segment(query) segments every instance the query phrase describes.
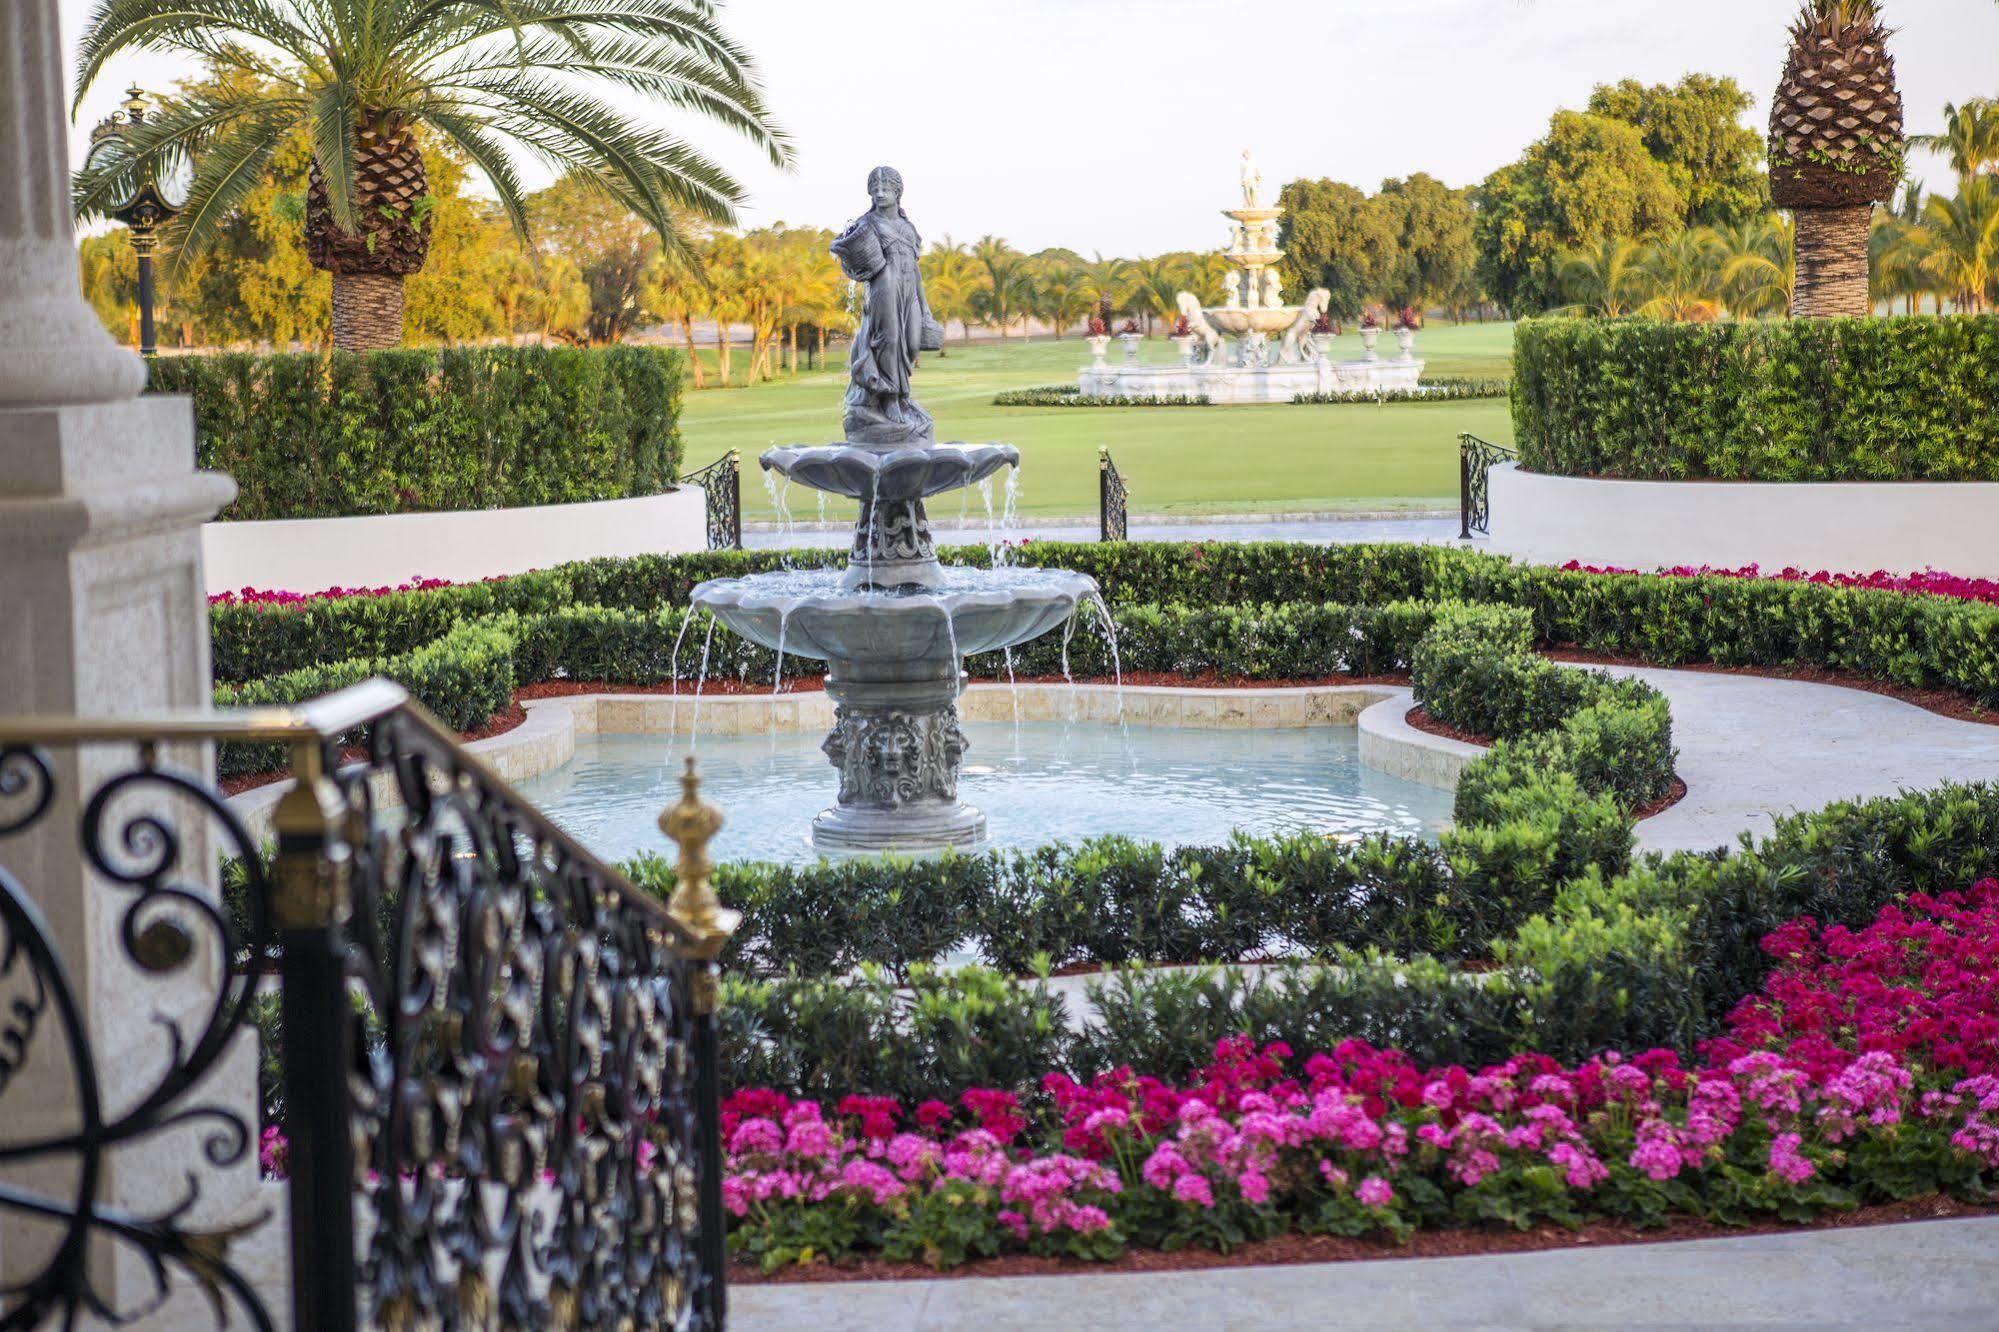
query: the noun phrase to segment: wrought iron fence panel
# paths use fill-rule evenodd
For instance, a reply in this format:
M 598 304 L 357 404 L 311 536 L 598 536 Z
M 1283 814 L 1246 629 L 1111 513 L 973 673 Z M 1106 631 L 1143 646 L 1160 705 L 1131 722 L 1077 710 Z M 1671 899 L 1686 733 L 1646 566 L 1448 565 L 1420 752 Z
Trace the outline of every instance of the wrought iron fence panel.
M 1474 534 L 1489 535 L 1490 513 L 1489 472 L 1496 463 L 1516 459 L 1515 450 L 1494 444 L 1467 433 L 1459 435 L 1460 455 L 1461 539 L 1470 539 Z
M 137 1087 L 119 1087 L 114 1112 L 86 1009 L 48 923 L 20 881 L 5 867 L 10 837 L 40 828 L 61 803 L 57 765 L 42 747 L 0 744 L 0 984 L 7 1000 L 0 1022 L 0 1121 L 29 1066 L 60 1060 L 74 1093 L 75 1130 L 0 1136 L 0 1167 L 61 1176 L 70 1184 L 64 1193 L 0 1183 L 0 1215 L 49 1225 L 48 1255 L 0 1292 L 0 1329 L 72 1325 L 82 1317 L 123 1325 L 157 1313 L 181 1286 L 200 1293 L 220 1321 L 267 1330 L 274 1325 L 265 1303 L 230 1255 L 230 1244 L 264 1219 L 256 1213 L 220 1225 L 190 1220 L 212 1180 L 191 1174 L 166 1207 L 139 1213 L 99 1199 L 113 1148 L 129 1163 L 132 1150 L 170 1133 L 198 1132 L 206 1162 L 217 1171 L 247 1166 L 257 1147 L 257 1131 L 208 1081 L 244 1026 L 255 980 L 244 960 L 267 950 L 271 936 L 261 867 L 250 869 L 253 900 L 245 930 L 238 930 L 204 886 L 184 846 L 207 847 L 211 829 L 180 826 L 162 811 L 178 807 L 209 823 L 225 852 L 255 860 L 256 845 L 220 796 L 194 777 L 159 766 L 155 750 L 145 747 L 134 767 L 101 784 L 82 808 L 75 835 L 85 860 L 124 898 L 117 910 L 116 947 L 140 978 L 174 984 L 177 1002 L 135 991 L 130 1002 L 147 1009 L 163 1067 L 146 1071 Z M 140 1294 L 103 1289 L 103 1246 L 137 1255 L 145 1278 Z M 35 1239 L 13 1241 L 32 1251 Z
M 740 453 L 732 450 L 716 461 L 682 478 L 683 483 L 702 487 L 705 497 L 707 549 L 742 549 L 742 530 L 740 478 Z
M 374 681 L 298 709 L 173 718 L 173 736 L 287 743 L 296 781 L 275 807 L 275 872 L 223 798 L 202 781 L 159 768 L 155 741 L 121 723 L 0 719 L 0 845 L 59 811 L 56 763 L 15 736 L 60 732 L 68 743 L 139 739 L 139 765 L 101 784 L 84 807 L 79 839 L 87 862 L 128 898 L 116 938 L 139 972 L 179 978 L 211 959 L 200 1002 L 156 1017 L 166 1069 L 110 1113 L 85 1010 L 33 897 L 0 867 L 0 1107 L 25 1064 L 58 1040 L 74 1072 L 78 1129 L 0 1143 L 0 1165 L 67 1162 L 75 1191 L 40 1195 L 0 1181 L 0 1210 L 47 1221 L 52 1235 L 46 1264 L 0 1294 L 0 1329 L 142 1318 L 191 1285 L 233 1326 L 270 1327 L 275 1293 L 258 1291 L 230 1261 L 229 1244 L 264 1216 L 219 1230 L 188 1223 L 207 1178 L 194 1171 L 179 1202 L 152 1215 L 132 1215 L 98 1201 L 108 1153 L 169 1130 L 198 1131 L 209 1167 L 249 1166 L 261 1139 L 252 1119 L 202 1091 L 275 967 L 283 1020 L 265 1057 L 282 1073 L 292 1324 L 299 1329 L 718 1329 L 726 1314 L 714 961 L 738 918 L 714 900 L 704 848 L 721 815 L 698 800 L 692 767 L 662 825 L 681 846 L 681 878 L 671 903 L 651 899 L 549 822 L 396 687 Z M 137 1251 L 153 1278 L 153 1294 L 123 1306 L 93 1284 L 107 1243 Z M 185 851 L 216 846 L 240 860 L 243 903 L 219 904 L 207 873 L 187 874 Z M 219 829 L 215 842 L 193 839 L 166 811 L 190 810 Z M 358 758 L 341 744 L 362 734 Z
M 1100 473 L 1100 542 L 1120 542 L 1128 540 L 1128 494 L 1124 480 L 1111 458 L 1107 448 L 1099 447 Z
M 359 1004 L 353 1098 L 358 1190 L 365 1203 L 361 1286 L 383 1326 L 688 1328 L 703 1326 L 720 1273 L 703 1267 L 699 1186 L 704 1144 L 697 1109 L 702 1074 L 695 1064 L 692 977 L 663 911 L 642 909 L 533 811 L 402 715 L 375 725 L 366 763 L 341 771 L 352 847 L 348 974 Z M 385 778 L 396 785 L 399 803 L 380 808 L 375 791 Z

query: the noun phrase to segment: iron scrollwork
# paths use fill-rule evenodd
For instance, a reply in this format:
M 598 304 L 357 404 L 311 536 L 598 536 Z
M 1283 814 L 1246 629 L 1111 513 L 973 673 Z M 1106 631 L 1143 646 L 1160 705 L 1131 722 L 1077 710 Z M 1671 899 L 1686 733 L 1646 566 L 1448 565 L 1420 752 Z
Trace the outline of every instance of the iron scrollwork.
M 1128 493 L 1122 477 L 1111 458 L 1106 448 L 1100 448 L 1100 540 L 1104 542 L 1120 542 L 1128 540 Z
M 682 483 L 702 487 L 705 497 L 707 548 L 711 550 L 743 548 L 740 488 L 740 456 L 733 450 L 714 462 L 683 477 Z
M 722 1276 L 703 1263 L 699 1187 L 704 1161 L 698 1097 L 713 1094 L 713 1070 L 697 1068 L 693 1053 L 695 965 L 678 954 L 662 916 L 642 910 L 511 795 L 405 716 L 376 723 L 366 763 L 339 775 L 349 809 L 352 905 L 347 955 L 366 1030 L 352 1081 L 357 1182 L 371 1224 L 360 1273 L 364 1299 L 382 1327 L 708 1327 Z M 375 776 L 393 779 L 402 807 L 377 808 Z
M 1474 534 L 1489 535 L 1490 511 L 1489 472 L 1496 463 L 1516 459 L 1515 451 L 1468 434 L 1459 436 L 1460 447 L 1461 539 L 1469 540 Z
M 46 1224 L 51 1234 L 47 1259 L 0 1291 L 0 1329 L 73 1322 L 82 1316 L 122 1325 L 156 1313 L 183 1285 L 202 1293 L 220 1325 L 274 1326 L 265 1304 L 229 1255 L 231 1243 L 266 1219 L 260 1214 L 223 1227 L 199 1227 L 190 1219 L 210 1178 L 189 1173 L 172 1204 L 142 1213 L 101 1200 L 112 1149 L 129 1149 L 172 1132 L 199 1133 L 204 1160 L 217 1171 L 246 1165 L 256 1137 L 238 1109 L 213 1098 L 207 1081 L 245 1024 L 255 978 L 246 960 L 263 956 L 271 941 L 264 880 L 253 842 L 220 796 L 196 779 L 155 766 L 149 749 L 138 766 L 105 782 L 84 806 L 78 831 L 85 860 L 112 887 L 129 895 L 118 917 L 117 944 L 140 976 L 176 982 L 180 1013 L 157 1006 L 150 1016 L 164 1048 L 163 1065 L 111 1096 L 84 1006 L 49 925 L 19 880 L 0 867 L 0 981 L 9 995 L 0 1033 L 0 1107 L 33 1063 L 50 1076 L 66 1077 L 73 1094 L 75 1128 L 0 1141 L 0 1164 L 11 1168 L 61 1166 L 74 1191 L 60 1195 L 0 1184 L 0 1212 Z M 58 769 L 43 749 L 0 746 L 0 839 L 40 826 L 56 805 Z M 208 846 L 172 809 L 214 824 L 226 853 L 243 858 L 248 879 L 247 926 L 240 930 L 206 890 L 184 850 Z M 138 1257 L 147 1280 L 136 1298 L 105 1290 L 91 1250 L 106 1243 Z

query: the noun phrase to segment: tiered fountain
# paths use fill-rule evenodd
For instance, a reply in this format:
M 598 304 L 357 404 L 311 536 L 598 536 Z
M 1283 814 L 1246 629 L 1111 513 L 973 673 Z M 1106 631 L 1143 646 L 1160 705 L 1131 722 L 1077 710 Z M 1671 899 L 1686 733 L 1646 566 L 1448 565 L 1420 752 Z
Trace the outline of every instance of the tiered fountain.
M 1279 270 L 1278 221 L 1284 209 L 1262 204 L 1260 174 L 1245 150 L 1242 171 L 1242 206 L 1223 212 L 1232 221 L 1232 243 L 1224 255 L 1230 264 L 1222 307 L 1205 307 L 1193 293 L 1179 293 L 1176 303 L 1191 336 L 1183 339 L 1184 359 L 1179 365 L 1141 365 L 1128 345 L 1124 365 L 1110 366 L 1103 357 L 1108 338 L 1091 338 L 1094 362 L 1079 374 L 1079 387 L 1085 396 L 1148 398 L 1203 396 L 1217 403 L 1288 402 L 1301 393 L 1366 393 L 1395 389 L 1417 389 L 1423 363 L 1407 353 L 1401 359 L 1337 361 L 1328 356 L 1324 338 L 1313 331 L 1331 302 L 1326 289 L 1313 289 L 1297 307 L 1284 304 Z
M 812 824 L 813 845 L 826 852 L 925 851 L 975 844 L 985 836 L 985 816 L 957 796 L 966 741 L 957 719 L 965 655 L 1006 649 L 1062 626 L 1097 589 L 1093 578 L 1066 570 L 945 568 L 937 559 L 923 501 L 932 495 L 976 484 L 1018 460 L 1018 449 L 1004 444 L 937 443 L 930 418 L 910 395 L 918 350 L 940 348 L 943 328 L 930 314 L 918 274 L 919 236 L 901 209 L 902 181 L 886 166 L 868 177 L 874 208 L 847 228 L 831 247 L 848 277 L 867 286 L 864 313 L 852 345 L 843 444 L 773 448 L 762 455 L 761 466 L 814 489 L 858 499 L 860 508 L 846 569 L 779 572 L 704 582 L 691 595 L 737 633 L 780 653 L 826 660 L 837 722 L 822 746 L 840 776 L 838 800 Z

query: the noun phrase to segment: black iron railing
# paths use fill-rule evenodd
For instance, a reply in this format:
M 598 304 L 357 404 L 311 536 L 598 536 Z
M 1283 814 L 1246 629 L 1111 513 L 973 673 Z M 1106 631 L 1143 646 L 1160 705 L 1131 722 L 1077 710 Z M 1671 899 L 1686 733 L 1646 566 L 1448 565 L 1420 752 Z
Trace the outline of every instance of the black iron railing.
M 682 477 L 682 483 L 703 488 L 705 496 L 707 548 L 711 550 L 726 549 L 743 549 L 742 530 L 739 451 L 732 450 L 711 464 Z
M 1123 479 L 1111 458 L 1107 447 L 1099 447 L 1100 540 L 1106 542 L 1119 542 L 1128 540 L 1128 493 Z
M 1489 472 L 1494 463 L 1516 459 L 1515 451 L 1466 433 L 1459 436 L 1460 462 L 1461 539 L 1470 539 L 1474 534 L 1489 535 L 1490 509 Z
M 64 1326 L 80 1315 L 131 1322 L 172 1291 L 206 1293 L 231 1326 L 269 1327 L 285 1302 L 294 1328 L 721 1328 L 726 1314 L 715 1020 L 716 958 L 736 920 L 713 899 L 704 849 L 721 816 L 698 800 L 691 764 L 682 799 L 660 821 L 682 847 L 680 884 L 670 904 L 656 902 L 547 821 L 395 685 L 374 680 L 299 708 L 128 721 L 0 719 L 0 975 L 14 1001 L 0 1034 L 0 1109 L 29 1076 L 73 1080 L 77 1130 L 0 1142 L 0 1218 L 27 1218 L 60 1234 L 46 1261 L 0 1294 L 0 1327 Z M 164 1071 L 111 1100 L 81 995 L 8 850 L 82 805 L 78 845 L 117 899 L 118 939 L 135 977 L 182 987 L 153 1013 Z M 275 978 L 282 1017 L 264 1052 L 283 1082 L 282 1135 L 291 1253 L 289 1292 L 256 1288 L 232 1258 L 231 1245 L 264 1218 L 197 1228 L 187 1220 L 208 1184 L 255 1155 L 261 1136 L 222 1078 L 222 1062 Z M 288 745 L 296 784 L 276 806 L 277 857 L 268 872 L 244 824 L 202 775 L 163 765 L 160 747 L 221 739 Z M 125 1212 L 96 1198 L 112 1150 L 129 1173 L 138 1148 L 196 1125 L 204 1158 L 158 1165 L 179 1204 L 148 1213 Z M 122 1298 L 92 1268 L 117 1247 L 138 1253 L 154 1293 Z M 216 849 L 240 860 L 241 901 L 219 902 L 206 883 Z M 63 789 L 83 750 L 113 774 L 82 798 Z M 22 1165 L 63 1166 L 62 1185 L 41 1193 L 13 1182 Z M 119 1005 L 148 1006 L 143 987 L 119 994 Z

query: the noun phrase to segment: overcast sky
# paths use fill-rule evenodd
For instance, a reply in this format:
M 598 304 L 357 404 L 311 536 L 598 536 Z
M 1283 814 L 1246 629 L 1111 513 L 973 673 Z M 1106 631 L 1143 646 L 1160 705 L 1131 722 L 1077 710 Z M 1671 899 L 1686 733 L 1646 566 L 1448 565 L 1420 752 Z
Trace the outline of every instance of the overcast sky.
M 1128 255 L 1221 244 L 1240 151 L 1252 148 L 1269 187 L 1298 176 L 1331 176 L 1373 190 L 1383 178 L 1425 169 L 1454 185 L 1473 184 L 1540 135 L 1555 108 L 1582 106 L 1593 84 L 1628 77 L 1663 83 L 1695 70 L 1734 77 L 1758 99 L 1749 120 L 1761 127 L 1797 0 L 1349 0 L 736 0 L 723 6 L 724 23 L 759 59 L 771 104 L 799 150 L 794 173 L 775 172 L 737 142 L 697 126 L 688 132 L 736 170 L 751 194 L 744 221 L 834 226 L 865 209 L 864 176 L 879 161 L 899 167 L 907 183 L 906 208 L 927 239 L 996 233 L 1029 250 L 1054 245 Z M 1999 93 L 1999 4 L 1991 0 L 1888 0 L 1910 130 L 1938 129 L 1943 103 Z M 72 153 L 133 79 L 160 88 L 193 71 L 165 56 L 137 55 L 111 67 L 82 107 Z M 61 0 L 71 49 L 92 0 Z M 1948 184 L 1942 166 L 1923 156 L 1914 165 L 1936 185 Z

